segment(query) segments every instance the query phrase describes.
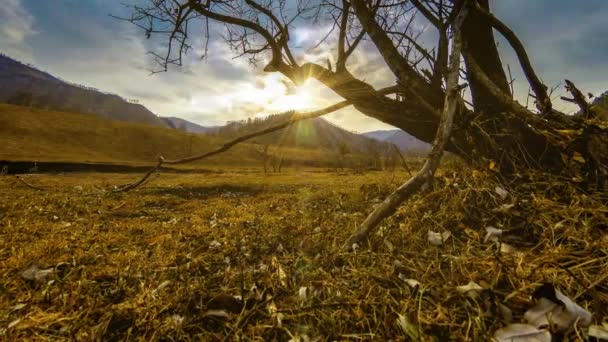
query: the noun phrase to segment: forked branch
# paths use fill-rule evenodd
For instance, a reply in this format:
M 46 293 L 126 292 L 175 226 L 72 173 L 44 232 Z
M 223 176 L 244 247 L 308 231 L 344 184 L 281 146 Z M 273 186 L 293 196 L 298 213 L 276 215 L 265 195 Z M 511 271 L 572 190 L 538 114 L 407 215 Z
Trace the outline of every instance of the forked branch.
M 430 187 L 436 170 L 439 165 L 444 150 L 450 138 L 454 117 L 458 103 L 460 88 L 458 84 L 459 77 L 460 57 L 462 42 L 460 29 L 468 10 L 468 6 L 463 6 L 459 13 L 453 26 L 452 48 L 449 68 L 447 74 L 447 86 L 443 109 L 439 125 L 432 149 L 425 163 L 418 173 L 407 181 L 391 194 L 369 214 L 357 231 L 350 236 L 345 246 L 348 249 L 366 239 L 369 235 L 381 221 L 393 214 L 401 203 L 419 191 L 423 191 Z
M 552 104 L 549 96 L 547 92 L 547 88 L 542 82 L 536 74 L 524 46 L 517 36 L 509 27 L 496 17 L 484 9 L 474 0 L 475 6 L 475 10 L 489 21 L 493 28 L 497 30 L 509 43 L 515 52 L 517 56 L 523 71 L 530 85 L 536 96 L 537 109 L 542 113 L 550 113 L 552 110 Z

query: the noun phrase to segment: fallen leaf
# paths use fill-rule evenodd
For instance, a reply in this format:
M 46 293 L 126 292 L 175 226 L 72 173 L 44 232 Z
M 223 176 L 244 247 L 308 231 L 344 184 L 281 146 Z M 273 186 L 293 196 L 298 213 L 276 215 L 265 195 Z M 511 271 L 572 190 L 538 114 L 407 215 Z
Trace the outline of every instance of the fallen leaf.
M 507 326 L 496 331 L 494 335 L 494 339 L 498 342 L 551 342 L 551 334 L 545 330 L 541 330 L 529 324 L 514 323 Z
M 42 269 L 36 265 L 32 265 L 31 267 L 21 273 L 21 275 L 25 280 L 40 282 L 44 282 L 55 273 L 55 269 L 51 267 L 52 268 Z
M 495 194 L 496 193 L 504 200 L 508 196 L 508 192 L 506 190 L 499 186 L 496 186 L 494 190 L 495 190 Z
M 298 293 L 299 298 L 303 300 L 306 300 L 308 291 L 308 288 L 304 286 L 302 287 L 300 287 Z
M 450 231 L 445 231 L 441 233 L 434 232 L 429 230 L 427 239 L 429 243 L 433 245 L 438 246 L 442 245 L 451 235 Z
M 608 340 L 608 323 L 604 323 L 600 326 L 601 325 L 594 325 L 590 326 L 588 332 L 588 336 L 593 337 L 599 340 Z
M 548 327 L 561 332 L 569 330 L 576 322 L 582 326 L 587 326 L 591 324 L 591 314 L 586 310 L 581 307 L 550 284 L 544 284 L 534 293 L 542 293 L 538 299 L 536 305 L 525 312 L 524 319 L 529 323 L 539 328 L 544 327 Z
M 14 327 L 20 323 L 21 321 L 21 319 L 17 319 L 13 321 L 8 324 L 7 329 L 10 329 Z
M 406 283 L 407 285 L 413 289 L 417 288 L 421 286 L 420 282 L 414 279 L 408 278 L 406 278 L 406 276 L 400 273 L 399 273 L 398 277 Z
M 480 285 L 473 281 L 468 281 L 470 282 L 466 285 L 456 287 L 456 290 L 460 293 L 465 294 L 470 297 L 472 298 L 476 298 L 479 294 L 480 292 L 484 290 Z
M 486 243 L 487 241 L 496 242 L 498 241 L 503 232 L 503 230 L 490 226 L 486 227 L 485 226 L 486 234 L 483 242 Z

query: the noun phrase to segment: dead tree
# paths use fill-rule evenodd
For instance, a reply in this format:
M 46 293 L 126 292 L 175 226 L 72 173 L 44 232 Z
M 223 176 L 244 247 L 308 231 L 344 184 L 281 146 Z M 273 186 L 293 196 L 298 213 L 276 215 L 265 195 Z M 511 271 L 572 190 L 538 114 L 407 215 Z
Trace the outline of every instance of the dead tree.
M 563 176 L 568 179 L 582 176 L 590 184 L 601 183 L 608 173 L 608 129 L 585 118 L 597 116 L 592 112 L 576 118 L 555 110 L 543 81 L 537 74 L 522 42 L 516 33 L 491 12 L 488 0 L 337 0 L 290 2 L 283 0 L 148 0 L 145 6 L 132 6 L 132 17 L 126 19 L 141 27 L 148 37 L 161 36 L 166 38 L 167 48 L 155 56 L 164 72 L 170 64 L 181 64 L 183 56 L 191 46 L 190 39 L 196 32 L 191 27 L 204 28 L 203 39 L 208 42 L 216 37 L 222 39 L 240 56 L 246 57 L 253 63 L 264 63 L 264 71 L 280 73 L 298 85 L 312 77 L 340 96 L 361 113 L 397 127 L 426 142 L 432 143 L 440 129 L 447 97 L 455 96 L 453 128 L 444 148 L 474 166 L 496 165 L 504 178 L 523 170 L 539 170 Z M 383 93 L 350 71 L 348 62 L 356 50 L 365 48 L 362 40 L 372 44 L 397 80 L 398 100 Z M 334 47 L 335 64 L 302 62 L 295 52 L 291 33 L 297 25 L 306 24 L 306 20 L 334 24 L 321 44 Z M 493 34 L 502 35 L 514 51 L 535 98 L 536 108 L 530 109 L 514 101 Z M 448 87 L 450 45 L 449 40 L 455 36 L 455 20 L 465 7 L 468 13 L 461 24 L 462 47 L 460 54 L 464 60 L 463 80 L 469 87 L 472 100 L 470 104 Z M 431 28 L 438 31 L 435 46 L 424 45 L 417 39 L 420 33 L 413 24 L 414 13 L 426 20 Z M 594 110 L 580 103 L 582 111 Z

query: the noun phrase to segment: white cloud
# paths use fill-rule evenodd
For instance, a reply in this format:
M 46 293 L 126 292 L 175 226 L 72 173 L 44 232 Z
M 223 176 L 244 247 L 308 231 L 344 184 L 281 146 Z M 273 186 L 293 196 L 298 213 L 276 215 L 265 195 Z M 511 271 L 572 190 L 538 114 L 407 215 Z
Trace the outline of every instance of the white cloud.
M 0 8 L 0 49 L 4 52 L 18 59 L 28 62 L 32 62 L 32 48 L 24 43 L 27 37 L 36 33 L 33 28 L 34 18 L 22 5 L 20 0 L 4 0 Z

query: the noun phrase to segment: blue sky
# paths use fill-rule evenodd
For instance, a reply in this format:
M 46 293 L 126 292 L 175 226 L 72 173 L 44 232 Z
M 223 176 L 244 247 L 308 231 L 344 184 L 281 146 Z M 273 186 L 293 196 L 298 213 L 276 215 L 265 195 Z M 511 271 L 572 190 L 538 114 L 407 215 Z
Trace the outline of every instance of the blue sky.
M 159 115 L 181 117 L 205 125 L 216 125 L 232 120 L 284 110 L 294 106 L 298 109 L 313 109 L 330 104 L 339 98 L 314 82 L 306 83 L 298 92 L 298 96 L 288 94 L 278 75 L 269 75 L 249 65 L 245 59 L 232 59 L 232 53 L 220 41 L 211 45 L 212 55 L 205 61 L 200 61 L 196 53 L 190 55 L 183 68 L 172 68 L 169 72 L 151 75 L 149 71 L 154 67 L 152 57 L 146 53 L 158 47 L 158 41 L 145 39 L 144 33 L 128 23 L 111 18 L 109 14 L 128 15 L 122 3 L 130 0 L 4 0 L 0 10 L 0 51 L 70 81 L 94 87 L 137 100 Z M 547 85 L 553 86 L 567 78 L 573 80 L 582 90 L 596 94 L 608 90 L 608 0 L 493 0 L 492 6 L 497 16 L 510 25 L 525 43 L 534 65 Z M 374 49 L 368 47 L 355 57 L 351 65 L 352 71 L 377 86 L 389 85 L 394 79 L 383 65 Z M 385 124 L 359 114 L 354 109 L 345 109 L 329 116 L 330 120 L 348 129 L 360 131 L 388 128 Z M 516 95 L 523 102 L 528 90 L 512 53 L 504 41 L 499 46 L 504 53 L 503 62 L 510 65 L 516 80 Z M 296 31 L 296 38 L 312 44 L 324 34 L 318 26 L 306 26 Z M 308 53 L 317 58 L 332 51 L 322 47 L 316 52 L 299 51 L 301 58 Z M 572 107 L 556 99 L 556 107 L 572 112 Z M 563 86 L 554 95 L 563 95 Z

